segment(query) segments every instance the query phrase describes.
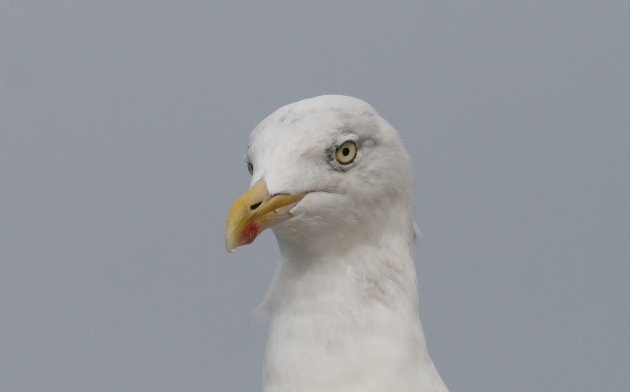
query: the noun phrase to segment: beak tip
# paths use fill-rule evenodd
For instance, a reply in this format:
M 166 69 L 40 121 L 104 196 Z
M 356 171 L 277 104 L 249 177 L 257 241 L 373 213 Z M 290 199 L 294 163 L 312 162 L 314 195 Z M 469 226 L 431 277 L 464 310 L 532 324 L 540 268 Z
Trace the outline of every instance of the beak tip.
M 226 239 L 225 246 L 226 251 L 230 254 L 232 254 L 237 246 L 238 245 L 233 244 L 233 242 Z

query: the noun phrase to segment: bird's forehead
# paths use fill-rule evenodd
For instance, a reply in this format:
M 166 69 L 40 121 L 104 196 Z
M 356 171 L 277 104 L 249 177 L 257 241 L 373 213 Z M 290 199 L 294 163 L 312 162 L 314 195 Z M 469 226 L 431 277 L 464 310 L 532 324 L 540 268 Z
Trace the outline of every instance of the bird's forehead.
M 322 144 L 328 144 L 338 136 L 347 133 L 359 134 L 361 136 L 370 136 L 378 129 L 377 122 L 378 115 L 370 105 L 358 99 L 344 96 L 323 96 L 297 102 L 280 108 L 265 119 L 255 128 L 250 137 L 248 149 L 251 155 L 258 155 L 263 152 L 271 153 L 279 147 L 290 147 L 302 151 L 311 148 L 320 148 Z

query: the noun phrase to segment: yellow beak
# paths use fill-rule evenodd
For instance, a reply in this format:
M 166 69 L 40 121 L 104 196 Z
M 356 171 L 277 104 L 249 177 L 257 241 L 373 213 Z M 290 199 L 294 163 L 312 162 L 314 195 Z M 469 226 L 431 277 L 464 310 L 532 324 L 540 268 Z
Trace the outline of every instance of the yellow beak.
M 285 193 L 270 195 L 264 181 L 260 180 L 244 193 L 236 199 L 231 208 L 226 222 L 225 245 L 228 252 L 232 252 L 238 246 L 249 244 L 254 241 L 258 234 L 267 228 L 272 226 L 290 217 L 289 210 L 299 202 L 305 195 L 304 193 L 294 195 Z

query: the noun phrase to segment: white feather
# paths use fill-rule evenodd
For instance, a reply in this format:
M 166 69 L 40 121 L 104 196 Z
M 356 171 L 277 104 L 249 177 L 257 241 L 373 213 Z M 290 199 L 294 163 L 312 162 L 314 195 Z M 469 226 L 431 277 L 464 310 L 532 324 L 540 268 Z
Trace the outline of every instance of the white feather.
M 273 228 L 283 255 L 262 308 L 270 314 L 270 326 L 264 369 L 264 388 L 266 392 L 354 391 L 359 392 L 384 391 L 399 392 L 448 391 L 428 355 L 424 334 L 418 316 L 418 295 L 412 248 L 417 229 L 413 222 L 412 177 L 410 160 L 395 130 L 368 104 L 355 98 L 340 96 L 323 96 L 284 106 L 264 120 L 252 133 L 247 154 L 254 166 L 253 183 L 264 178 L 271 193 L 289 193 L 310 192 L 291 212 L 294 217 Z M 329 152 L 347 139 L 358 140 L 359 152 L 350 168 L 337 167 Z

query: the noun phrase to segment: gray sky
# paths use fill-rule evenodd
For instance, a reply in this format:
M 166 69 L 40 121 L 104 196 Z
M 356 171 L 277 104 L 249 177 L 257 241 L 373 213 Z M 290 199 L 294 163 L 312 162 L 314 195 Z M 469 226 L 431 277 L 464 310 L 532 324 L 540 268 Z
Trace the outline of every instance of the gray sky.
M 417 251 L 422 317 L 434 361 L 452 391 L 614 391 L 630 386 L 630 259 L 630 3 L 570 1 L 327 2 L 304 4 L 272 2 L 74 2 L 1 2 L 0 15 L 0 391 L 258 391 L 266 327 L 246 314 L 262 300 L 279 254 L 271 232 L 229 256 L 223 249 L 224 222 L 230 203 L 250 183 L 243 155 L 249 131 L 265 116 L 285 103 L 326 93 L 341 93 L 366 99 L 399 130 L 415 164 L 417 215 L 424 238 Z

